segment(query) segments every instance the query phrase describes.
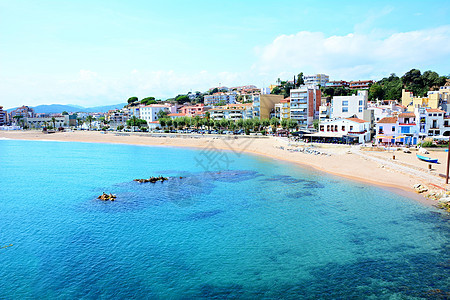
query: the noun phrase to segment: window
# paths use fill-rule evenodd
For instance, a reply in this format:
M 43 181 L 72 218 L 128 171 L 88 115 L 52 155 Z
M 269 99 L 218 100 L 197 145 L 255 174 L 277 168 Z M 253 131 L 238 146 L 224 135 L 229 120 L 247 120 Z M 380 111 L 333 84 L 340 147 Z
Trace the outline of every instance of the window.
M 342 106 L 348 106 L 348 101 L 342 101 Z
M 359 100 L 359 105 L 362 106 L 363 104 L 363 100 Z
M 345 131 L 345 126 L 342 126 L 341 130 L 344 131 Z
M 436 112 L 434 115 L 433 113 L 433 116 L 437 116 Z
M 348 107 L 342 107 L 342 112 L 348 112 Z
M 350 131 L 353 131 L 353 126 L 350 126 Z
M 359 107 L 359 112 L 362 112 L 363 110 L 363 108 L 361 107 Z
M 392 132 L 395 132 L 395 126 L 392 126 Z

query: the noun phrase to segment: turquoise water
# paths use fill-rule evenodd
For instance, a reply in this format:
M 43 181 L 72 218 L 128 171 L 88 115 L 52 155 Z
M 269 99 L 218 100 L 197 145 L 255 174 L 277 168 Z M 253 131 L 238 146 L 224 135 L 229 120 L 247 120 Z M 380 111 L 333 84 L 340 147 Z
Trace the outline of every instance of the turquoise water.
M 35 298 L 149 298 L 154 299 L 209 298 L 330 298 L 432 298 L 442 296 L 450 290 L 449 218 L 434 209 L 376 187 L 352 182 L 268 159 L 231 152 L 101 144 L 0 140 L 0 246 L 14 244 L 0 250 L 0 299 Z M 140 184 L 131 180 L 154 175 L 173 176 L 168 182 L 152 184 Z M 117 194 L 117 202 L 101 202 L 95 198 L 103 192 Z

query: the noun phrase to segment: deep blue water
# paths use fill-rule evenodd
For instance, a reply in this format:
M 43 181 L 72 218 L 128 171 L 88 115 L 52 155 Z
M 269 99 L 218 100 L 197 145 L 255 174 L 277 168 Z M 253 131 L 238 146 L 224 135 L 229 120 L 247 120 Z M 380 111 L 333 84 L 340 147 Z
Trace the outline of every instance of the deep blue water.
M 376 187 L 352 182 L 268 159 L 231 152 L 101 144 L 0 140 L 0 246 L 14 245 L 0 250 L 0 299 L 35 298 L 91 299 L 130 298 L 172 299 L 205 298 L 322 298 L 395 299 L 444 297 L 450 290 L 450 218 L 434 209 Z M 136 178 L 146 178 L 156 175 L 172 176 L 168 182 L 144 185 L 132 181 Z M 117 202 L 101 202 L 95 198 L 103 192 L 117 194 Z

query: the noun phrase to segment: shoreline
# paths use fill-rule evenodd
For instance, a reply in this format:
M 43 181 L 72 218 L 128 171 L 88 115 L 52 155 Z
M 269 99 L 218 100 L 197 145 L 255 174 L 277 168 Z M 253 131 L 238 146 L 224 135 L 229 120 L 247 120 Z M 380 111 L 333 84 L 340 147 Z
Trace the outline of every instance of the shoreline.
M 328 145 L 324 148 L 316 148 L 331 155 L 324 156 L 287 151 L 276 147 L 290 147 L 289 144 L 279 138 L 269 137 L 244 137 L 236 138 L 232 136 L 206 136 L 196 137 L 189 135 L 178 137 L 173 136 L 167 137 L 159 137 L 142 134 L 118 135 L 109 133 L 105 134 L 94 131 L 80 131 L 45 134 L 39 131 L 13 131 L 0 132 L 0 139 L 40 141 L 77 142 L 90 143 L 101 143 L 149 146 L 178 147 L 196 149 L 205 149 L 213 145 L 212 150 L 224 150 L 236 154 L 244 153 L 290 163 L 294 163 L 300 167 L 313 170 L 354 181 L 384 188 L 389 191 L 409 198 L 428 206 L 434 206 L 437 202 L 418 194 L 413 190 L 412 186 L 417 183 L 432 187 L 432 183 L 411 174 L 405 174 L 388 166 L 381 166 L 374 161 L 354 153 L 348 154 L 349 147 Z M 445 188 L 444 179 L 440 182 L 436 179 L 435 183 Z M 246 144 L 244 148 L 242 141 Z M 391 163 L 386 160 L 386 164 Z

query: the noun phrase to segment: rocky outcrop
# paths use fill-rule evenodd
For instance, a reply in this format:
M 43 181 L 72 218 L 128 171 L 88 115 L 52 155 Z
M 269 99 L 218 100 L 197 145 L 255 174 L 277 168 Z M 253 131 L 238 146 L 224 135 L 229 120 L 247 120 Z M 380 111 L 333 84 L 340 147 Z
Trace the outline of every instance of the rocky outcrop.
M 163 182 L 169 179 L 166 177 L 160 176 L 158 177 L 151 177 L 148 179 L 136 179 L 132 180 L 141 183 L 155 183 L 159 181 Z
M 103 194 L 97 197 L 97 199 L 99 199 L 103 201 L 114 201 L 116 200 L 116 196 L 110 193 L 110 194 L 103 193 Z

